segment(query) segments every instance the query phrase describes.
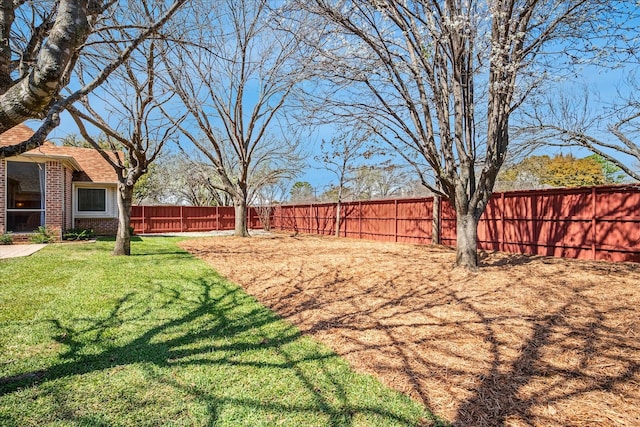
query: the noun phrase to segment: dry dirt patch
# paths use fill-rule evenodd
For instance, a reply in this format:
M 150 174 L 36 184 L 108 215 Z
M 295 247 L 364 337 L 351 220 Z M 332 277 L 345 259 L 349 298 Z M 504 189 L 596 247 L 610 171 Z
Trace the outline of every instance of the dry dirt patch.
M 422 402 L 435 413 L 461 426 L 571 426 L 640 426 L 640 266 L 509 255 L 498 253 L 484 255 L 480 272 L 473 274 L 451 269 L 455 256 L 451 249 L 311 236 L 269 235 L 246 239 L 227 237 L 183 241 L 182 246 L 243 287 L 257 299 L 346 358 L 354 368 L 377 376 L 386 384 Z

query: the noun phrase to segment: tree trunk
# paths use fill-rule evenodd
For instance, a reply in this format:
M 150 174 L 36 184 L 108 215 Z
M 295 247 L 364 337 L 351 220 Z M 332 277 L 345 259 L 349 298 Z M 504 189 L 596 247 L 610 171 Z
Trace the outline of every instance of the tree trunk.
M 117 199 L 118 205 L 118 228 L 115 245 L 112 255 L 130 255 L 130 249 L 131 237 L 130 228 L 131 210 L 133 194 L 133 186 L 128 186 L 122 183 L 118 183 L 118 195 Z
M 440 212 L 441 196 L 435 194 L 433 198 L 433 206 L 432 211 L 433 215 L 432 228 L 432 244 L 437 245 L 441 243 L 441 223 Z
M 248 229 L 247 224 L 247 211 L 246 200 L 243 198 L 238 198 L 234 200 L 235 217 L 235 221 L 234 236 L 245 237 L 249 237 Z
M 90 33 L 88 18 L 87 2 L 73 1 L 56 2 L 58 7 L 55 21 L 49 30 L 45 30 L 47 37 L 43 38 L 45 42 L 38 51 L 37 62 L 27 75 L 18 82 L 12 83 L 7 87 L 5 81 L 0 98 L 0 134 L 26 120 L 47 112 L 52 100 L 60 91 L 60 83 L 68 66 L 73 65 L 76 48 L 82 45 Z M 4 12 L 2 23 L 3 29 L 12 27 Z M 8 40 L 4 37 L 3 45 L 9 46 Z M 20 144 L 27 150 L 33 148 L 25 144 Z M 17 2 L 12 6 L 8 6 L 15 11 Z M 10 38 L 16 37 L 12 33 Z
M 455 267 L 462 268 L 473 271 L 477 270 L 478 266 L 477 243 L 477 234 L 478 220 L 473 213 L 457 211 L 457 222 L 456 226 L 457 234 L 456 260 Z

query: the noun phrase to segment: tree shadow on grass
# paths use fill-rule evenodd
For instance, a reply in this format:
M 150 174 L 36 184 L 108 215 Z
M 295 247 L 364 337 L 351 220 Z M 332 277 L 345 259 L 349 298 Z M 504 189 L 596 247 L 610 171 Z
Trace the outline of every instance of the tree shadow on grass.
M 183 396 L 205 408 L 202 424 L 215 425 L 223 411 L 231 410 L 246 414 L 263 414 L 245 424 L 264 420 L 259 417 L 272 417 L 274 422 L 292 417 L 302 421 L 309 416 L 326 420 L 326 426 L 350 426 L 356 417 L 373 417 L 390 425 L 415 425 L 415 421 L 386 405 L 384 397 L 371 403 L 362 403 L 348 396 L 355 390 L 345 390 L 350 386 L 343 377 L 348 368 L 343 362 L 336 369 L 337 356 L 329 350 L 311 342 L 302 343 L 299 331 L 248 296 L 239 288 L 217 279 L 201 277 L 190 282 L 198 293 L 188 293 L 176 286 L 161 286 L 154 288 L 153 302 L 148 294 L 132 291 L 119 298 L 106 316 L 74 319 L 49 319 L 50 324 L 56 332 L 52 339 L 61 345 L 60 362 L 46 368 L 0 378 L 0 398 L 27 389 L 52 394 L 60 411 L 54 416 L 81 425 L 110 425 L 109 419 L 75 413 L 66 407 L 67 389 L 58 382 L 88 374 L 116 372 L 134 366 L 142 370 L 153 385 Z M 277 378 L 288 378 L 291 383 L 296 383 L 302 399 L 265 394 L 262 389 L 270 387 L 269 381 L 281 381 L 277 387 L 284 391 L 290 386 Z M 113 336 L 137 325 L 143 325 L 141 333 L 125 343 L 110 343 Z M 201 384 L 188 379 L 192 368 L 199 371 Z M 7 425 L 20 423 L 2 414 L 0 422 Z M 244 376 L 246 372 L 256 373 L 256 378 Z M 390 397 L 393 392 L 383 391 L 380 395 Z M 229 381 L 221 389 L 217 381 Z M 180 311 L 179 315 L 168 316 L 175 309 Z M 244 392 L 227 392 L 229 388 Z

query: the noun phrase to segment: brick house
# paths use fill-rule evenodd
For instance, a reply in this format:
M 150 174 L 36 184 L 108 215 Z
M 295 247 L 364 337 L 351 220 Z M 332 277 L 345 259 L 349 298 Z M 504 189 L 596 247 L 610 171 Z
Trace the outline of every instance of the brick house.
M 0 159 L 0 234 L 12 232 L 16 240 L 26 237 L 40 226 L 47 226 L 61 237 L 64 230 L 75 228 L 92 229 L 98 234 L 107 235 L 114 235 L 117 230 L 118 217 L 117 204 L 117 175 L 113 169 L 96 150 L 88 148 L 66 147 L 57 146 L 46 141 L 42 146 L 18 156 Z M 28 139 L 34 132 L 23 123 L 0 135 L 0 146 L 14 145 Z

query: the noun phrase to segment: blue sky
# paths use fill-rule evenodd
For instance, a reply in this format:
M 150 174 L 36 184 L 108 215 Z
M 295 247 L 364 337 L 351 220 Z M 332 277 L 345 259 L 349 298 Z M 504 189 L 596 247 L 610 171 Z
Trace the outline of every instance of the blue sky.
M 614 102 L 618 97 L 617 88 L 622 83 L 625 76 L 630 70 L 637 68 L 637 66 L 630 66 L 626 68 L 608 69 L 593 67 L 586 68 L 578 77 L 569 79 L 562 83 L 561 90 L 580 92 L 585 85 L 593 95 L 590 100 L 594 101 L 598 98 L 605 103 Z M 307 154 L 307 160 L 309 165 L 297 180 L 309 182 L 316 189 L 318 194 L 327 189 L 335 178 L 331 172 L 324 170 L 321 162 L 317 161 L 313 158 L 319 155 L 321 141 L 332 137 L 334 129 L 328 125 L 317 130 L 304 140 L 304 150 Z M 50 134 L 49 140 L 56 142 L 67 135 L 79 133 L 73 120 L 64 112 L 61 118 L 61 125 Z M 552 147 L 540 151 L 535 154 L 555 154 L 559 152 L 571 153 L 578 157 L 582 157 L 591 154 L 586 150 L 574 147 L 561 149 Z M 28 123 L 34 130 L 38 126 L 37 122 Z M 595 105 L 594 109 L 599 106 Z

